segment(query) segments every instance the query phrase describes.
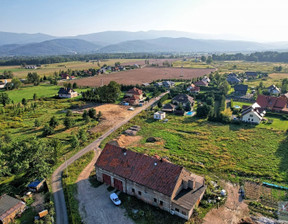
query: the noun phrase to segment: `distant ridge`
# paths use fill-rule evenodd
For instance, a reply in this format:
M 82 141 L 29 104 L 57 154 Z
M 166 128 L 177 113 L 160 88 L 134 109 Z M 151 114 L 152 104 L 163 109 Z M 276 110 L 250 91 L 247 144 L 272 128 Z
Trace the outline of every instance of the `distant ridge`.
M 243 41 L 209 39 L 209 35 L 191 33 L 176 31 L 141 31 L 137 32 L 119 31 L 107 31 L 90 34 L 71 37 L 59 38 L 44 34 L 20 34 L 4 32 L 0 32 L 0 56 L 36 56 L 59 55 L 98 53 L 144 53 L 148 52 L 155 53 L 159 52 L 172 53 L 178 52 L 187 53 L 204 53 L 243 52 L 248 52 L 274 50 L 281 50 L 283 51 L 288 49 L 288 42 L 262 43 Z

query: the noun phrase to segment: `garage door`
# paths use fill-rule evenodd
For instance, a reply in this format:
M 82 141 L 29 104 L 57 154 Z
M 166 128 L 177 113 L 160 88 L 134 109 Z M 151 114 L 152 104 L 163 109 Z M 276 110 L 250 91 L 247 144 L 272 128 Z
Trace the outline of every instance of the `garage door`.
M 114 187 L 119 190 L 122 191 L 123 191 L 123 186 L 122 181 L 119 180 L 114 178 Z
M 103 174 L 103 182 L 109 185 L 111 185 L 111 177 L 109 175 Z

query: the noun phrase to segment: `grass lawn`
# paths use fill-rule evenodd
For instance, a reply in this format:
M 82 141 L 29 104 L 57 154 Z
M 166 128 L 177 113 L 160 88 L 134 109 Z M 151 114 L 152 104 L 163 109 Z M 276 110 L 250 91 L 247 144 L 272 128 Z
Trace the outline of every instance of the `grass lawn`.
M 33 99 L 33 96 L 35 92 L 38 98 L 43 97 L 52 97 L 58 94 L 58 92 L 61 87 L 62 86 L 58 86 L 47 84 L 42 84 L 38 86 L 24 86 L 17 90 L 17 89 L 9 91 L 1 91 L 0 92 L 6 92 L 11 100 L 12 100 L 16 103 L 21 102 L 22 99 L 25 98 L 28 100 L 29 99 Z M 82 91 L 85 91 L 85 89 L 75 89 L 78 93 Z
M 154 121 L 151 113 L 146 112 L 131 122 L 130 125 L 136 124 L 141 126 L 141 131 L 137 133 L 143 137 L 136 147 L 132 147 L 132 150 L 153 155 L 167 156 L 172 162 L 185 167 L 193 172 L 201 174 L 215 174 L 231 180 L 239 181 L 239 178 L 259 178 L 269 182 L 288 183 L 288 137 L 285 131 L 277 130 L 270 130 L 266 128 L 256 127 L 243 124 L 239 125 L 235 124 L 225 124 L 210 122 L 194 118 L 180 117 L 172 115 L 166 117 L 170 120 L 166 123 Z M 160 138 L 161 141 L 154 143 L 146 143 L 146 139 L 151 136 Z M 109 139 L 115 137 L 116 134 Z
M 258 128 L 264 128 L 277 130 L 281 130 L 285 131 L 288 130 L 288 120 L 286 120 L 279 118 L 271 116 L 265 116 L 264 118 L 268 119 L 269 120 L 273 120 L 273 123 L 270 124 L 266 122 L 267 123 L 263 123 L 263 122 L 256 126 Z
M 67 208 L 67 212 L 69 220 L 69 223 L 74 224 L 82 223 L 80 213 L 79 215 L 78 206 L 78 202 L 76 198 L 75 197 L 77 193 L 77 185 L 76 181 L 78 177 L 84 168 L 90 163 L 93 158 L 94 154 L 94 151 L 92 151 L 87 153 L 81 157 L 68 167 L 68 176 L 66 168 L 63 172 L 63 180 L 62 178 L 63 187 L 65 198 Z

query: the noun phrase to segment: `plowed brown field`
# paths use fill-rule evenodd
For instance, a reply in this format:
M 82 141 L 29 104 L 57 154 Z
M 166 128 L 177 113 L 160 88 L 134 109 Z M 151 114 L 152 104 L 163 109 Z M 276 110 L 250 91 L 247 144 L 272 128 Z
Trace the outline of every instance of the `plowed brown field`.
M 106 85 L 111 81 L 115 81 L 120 84 L 132 85 L 145 83 L 149 83 L 156 80 L 165 79 L 191 79 L 197 77 L 199 77 L 210 74 L 212 72 L 216 69 L 190 69 L 182 68 L 184 69 L 178 68 L 156 68 L 146 67 L 144 68 L 125 71 L 91 77 L 74 80 L 71 82 L 76 82 L 78 86 L 86 86 L 95 87 L 100 86 L 103 79 L 103 84 Z

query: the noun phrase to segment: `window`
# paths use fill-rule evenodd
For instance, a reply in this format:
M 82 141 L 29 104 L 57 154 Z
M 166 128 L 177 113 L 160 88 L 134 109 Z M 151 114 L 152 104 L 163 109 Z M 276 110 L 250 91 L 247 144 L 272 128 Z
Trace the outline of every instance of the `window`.
M 250 114 L 250 117 L 253 117 L 253 114 Z
M 158 199 L 154 198 L 154 202 L 157 202 L 157 200 Z
M 160 205 L 162 206 L 163 205 L 163 201 L 160 201 Z
M 135 189 L 133 187 L 132 189 L 132 193 L 135 193 Z
M 181 214 L 186 215 L 186 212 L 184 211 L 181 212 L 183 213 Z
M 179 209 L 177 208 L 174 209 L 176 210 L 174 211 L 179 212 Z
M 138 191 L 138 194 L 141 195 L 143 193 L 140 191 Z

